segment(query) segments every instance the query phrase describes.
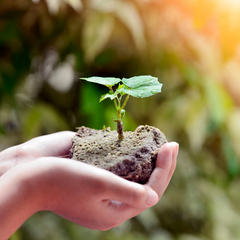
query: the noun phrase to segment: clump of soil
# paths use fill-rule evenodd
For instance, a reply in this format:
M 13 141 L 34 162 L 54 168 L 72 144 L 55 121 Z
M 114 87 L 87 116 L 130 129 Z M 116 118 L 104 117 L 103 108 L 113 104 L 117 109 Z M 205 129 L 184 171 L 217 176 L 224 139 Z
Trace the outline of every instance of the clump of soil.
M 134 132 L 124 132 L 124 139 L 119 142 L 117 131 L 101 130 L 97 130 L 84 127 L 80 127 L 78 131 L 72 140 L 72 147 L 70 151 L 70 158 L 105 169 L 125 179 L 143 184 L 147 182 L 155 166 L 158 150 L 167 140 L 164 134 L 158 129 L 154 127 L 145 125 L 147 126 L 141 126 Z

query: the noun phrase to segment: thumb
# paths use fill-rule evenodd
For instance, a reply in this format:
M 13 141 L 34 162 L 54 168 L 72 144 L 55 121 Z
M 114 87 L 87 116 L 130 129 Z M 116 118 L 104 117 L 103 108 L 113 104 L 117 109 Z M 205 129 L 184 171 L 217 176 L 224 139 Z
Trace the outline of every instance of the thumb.
M 146 208 L 155 205 L 158 201 L 158 194 L 153 190 L 146 186 L 123 179 L 115 175 L 114 174 L 114 178 L 112 175 L 112 180 L 110 184 L 109 185 L 109 194 L 107 194 L 109 199 L 118 201 L 126 204 L 132 207 L 139 208 Z

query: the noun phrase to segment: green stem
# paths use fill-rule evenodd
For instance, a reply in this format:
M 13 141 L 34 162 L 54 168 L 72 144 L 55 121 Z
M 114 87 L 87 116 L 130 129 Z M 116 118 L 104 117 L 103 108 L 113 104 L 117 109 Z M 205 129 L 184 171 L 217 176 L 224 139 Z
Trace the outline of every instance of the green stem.
M 114 100 L 114 104 L 116 109 L 118 109 L 117 102 L 115 98 Z
M 117 111 L 117 121 L 116 119 L 117 125 L 117 129 L 118 137 L 119 141 L 122 141 L 124 137 L 123 132 L 123 126 L 122 122 L 121 111 L 125 106 L 128 100 L 129 96 L 130 95 L 128 95 L 125 100 L 122 106 L 121 105 L 121 96 L 120 99 L 117 97 L 114 99 L 114 104 Z
M 128 96 L 126 97 L 124 102 L 121 108 L 121 109 L 125 109 L 123 108 L 125 107 L 130 95 L 126 95 Z
M 117 103 L 118 107 L 119 109 L 121 107 L 121 103 L 118 97 L 116 98 L 117 100 L 118 105 Z
M 117 108 L 117 120 L 120 120 L 121 122 L 121 109 L 119 108 Z

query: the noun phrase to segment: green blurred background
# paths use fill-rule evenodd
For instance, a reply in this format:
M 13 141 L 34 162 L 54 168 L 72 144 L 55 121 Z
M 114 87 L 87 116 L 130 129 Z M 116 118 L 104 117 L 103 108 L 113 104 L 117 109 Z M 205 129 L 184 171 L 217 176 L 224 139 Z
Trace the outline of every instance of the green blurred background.
M 148 124 L 160 128 L 170 141 L 177 141 L 180 145 L 180 150 L 177 168 L 170 185 L 159 203 L 138 216 L 107 232 L 86 229 L 49 212 L 40 212 L 28 219 L 10 240 L 42 240 L 46 239 L 67 240 L 81 239 L 86 240 L 133 240 L 233 240 L 240 239 L 240 177 L 239 173 L 240 139 L 240 2 L 236 0 L 84 0 L 0 0 L 0 150 L 25 141 L 37 136 L 63 130 L 72 130 L 81 125 L 99 129 L 104 125 L 116 128 L 112 121 L 115 111 L 110 99 L 98 104 L 99 96 L 108 90 L 102 86 L 80 81 L 78 77 L 99 76 L 128 77 L 139 75 L 152 75 L 158 77 L 163 86 L 162 93 L 146 99 L 130 99 L 126 108 L 126 116 L 124 120 L 125 130 L 134 130 L 139 124 Z

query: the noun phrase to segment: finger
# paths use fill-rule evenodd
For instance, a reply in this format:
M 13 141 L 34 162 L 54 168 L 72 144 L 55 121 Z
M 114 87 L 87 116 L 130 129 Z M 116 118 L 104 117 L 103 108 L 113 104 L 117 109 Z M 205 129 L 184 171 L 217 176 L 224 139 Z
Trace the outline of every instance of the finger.
M 176 168 L 177 160 L 178 153 L 179 149 L 179 145 L 178 143 L 174 143 L 175 145 L 173 148 L 172 163 L 172 164 L 170 172 L 168 176 L 167 185 L 168 185 Z
M 173 152 L 175 145 L 175 143 L 165 143 L 160 149 L 158 153 L 158 155 L 155 168 L 149 180 L 146 185 L 147 186 L 148 186 L 158 194 L 159 199 L 160 199 L 167 186 L 168 182 L 168 178 L 170 174 L 170 172 L 172 168 L 172 164 L 173 160 L 172 161 Z
M 132 218 L 136 216 L 148 208 L 136 208 L 127 204 L 119 202 L 114 201 L 112 200 L 108 200 L 110 201 L 105 201 L 102 206 L 104 210 L 106 216 L 111 216 L 111 223 L 114 224 L 107 229 L 107 230 L 111 228 L 119 226 L 121 224 L 127 220 Z
M 155 191 L 143 185 L 126 180 L 119 177 L 114 174 L 107 172 L 107 175 L 105 173 L 105 176 L 108 180 L 108 185 L 107 189 L 108 193 L 103 193 L 108 197 L 104 200 L 115 200 L 115 201 L 124 203 L 131 207 L 138 208 L 146 208 L 151 206 L 157 203 L 158 199 L 158 196 Z M 113 175 L 111 176 L 106 176 L 109 174 Z
M 153 190 L 152 193 L 154 193 L 154 197 L 150 197 L 154 199 L 154 203 L 151 199 L 151 204 L 149 204 L 149 198 L 145 195 L 148 195 L 146 193 L 139 197 L 142 199 L 142 204 L 139 200 L 139 198 L 131 198 L 131 194 L 130 196 L 124 196 L 124 195 L 119 198 L 119 196 L 116 198 L 120 200 L 119 201 L 113 200 L 103 200 L 102 202 L 102 206 L 107 217 L 108 216 L 112 216 L 111 218 L 111 222 L 115 222 L 113 226 L 110 227 L 112 228 L 118 226 L 124 222 L 125 221 L 136 216 L 145 210 L 158 202 L 158 195 Z M 147 189 L 144 190 L 147 191 Z
M 125 221 L 136 216 L 158 202 L 158 196 L 155 191 L 149 190 L 151 189 L 145 188 L 145 194 L 142 194 L 144 195 L 139 197 L 142 198 L 142 204 L 139 200 L 139 198 L 133 198 L 133 199 L 129 196 L 123 197 L 117 199 L 121 199 L 121 201 L 111 200 L 104 200 L 103 203 L 104 213 L 105 211 L 106 216 L 112 216 L 111 221 L 115 222 L 113 226 L 110 228 L 118 226 L 121 224 Z M 147 191 L 151 191 L 150 196 L 150 198 Z
M 71 139 L 74 137 L 75 133 L 70 131 L 64 131 L 56 133 L 55 133 L 35 138 L 23 144 L 28 148 L 30 148 L 31 154 L 34 158 L 49 156 L 62 156 L 67 155 L 69 154 L 69 150 L 71 147 L 72 143 Z

